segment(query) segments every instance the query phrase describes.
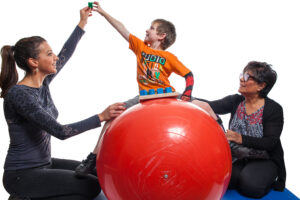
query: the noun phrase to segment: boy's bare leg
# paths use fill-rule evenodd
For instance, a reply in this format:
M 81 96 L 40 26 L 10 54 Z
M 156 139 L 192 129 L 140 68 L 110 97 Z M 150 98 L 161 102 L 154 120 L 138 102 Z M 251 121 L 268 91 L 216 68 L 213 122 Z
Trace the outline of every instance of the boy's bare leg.
M 104 125 L 102 129 L 96 145 L 93 151 L 94 154 L 97 154 L 99 152 L 102 142 L 104 135 L 105 134 L 107 129 L 111 123 L 111 121 L 107 121 Z
M 93 152 L 88 155 L 87 158 L 80 163 L 75 170 L 75 175 L 79 177 L 83 177 L 88 175 L 88 174 L 92 173 L 95 168 L 97 155 L 101 146 L 103 138 L 104 135 L 111 122 L 112 121 L 107 121 L 104 125 L 102 129 L 98 140 Z

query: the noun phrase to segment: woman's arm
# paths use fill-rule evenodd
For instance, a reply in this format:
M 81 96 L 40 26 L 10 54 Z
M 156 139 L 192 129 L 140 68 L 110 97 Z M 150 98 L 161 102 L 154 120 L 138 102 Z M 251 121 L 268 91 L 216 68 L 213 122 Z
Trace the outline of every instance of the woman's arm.
M 199 100 L 207 102 L 211 107 L 216 114 L 226 114 L 230 113 L 234 110 L 235 106 L 239 104 L 239 102 L 241 102 L 243 97 L 237 94 L 233 95 L 230 95 L 218 100 L 210 101 L 205 100 L 203 99 L 199 99 Z
M 88 17 L 90 16 L 91 10 L 90 8 L 86 7 L 80 10 L 80 21 L 68 39 L 65 43 L 63 47 L 58 55 L 59 61 L 58 59 L 56 66 L 57 72 L 58 73 L 47 76 L 47 77 L 44 82 L 47 84 L 49 84 L 53 79 L 60 71 L 67 62 L 70 59 L 74 52 L 79 41 L 85 32 L 84 33 L 84 28 L 87 23 Z
M 45 109 L 41 107 L 37 99 L 32 95 L 22 90 L 18 90 L 14 92 L 14 93 L 7 97 L 7 101 L 11 104 L 16 112 L 30 123 L 36 127 L 44 130 L 55 137 L 63 140 L 81 133 L 91 129 L 96 128 L 101 126 L 101 120 L 107 121 L 117 116 L 123 112 L 124 108 L 122 103 L 118 103 L 108 107 L 102 113 L 78 122 L 65 125 L 58 123 L 55 118 L 48 113 Z

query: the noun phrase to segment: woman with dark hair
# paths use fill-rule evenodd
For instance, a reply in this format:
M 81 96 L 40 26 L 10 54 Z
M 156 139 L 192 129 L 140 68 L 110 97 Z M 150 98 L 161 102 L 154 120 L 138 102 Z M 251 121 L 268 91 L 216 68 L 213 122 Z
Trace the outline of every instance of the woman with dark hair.
M 101 190 L 98 181 L 96 173 L 91 174 L 84 178 L 79 179 L 74 176 L 74 171 L 76 167 L 80 162 L 70 160 L 51 158 L 51 135 L 55 137 L 63 140 L 94 128 L 100 127 L 102 121 L 109 121 L 124 111 L 123 103 L 117 103 L 110 106 L 101 113 L 84 120 L 74 123 L 66 125 L 62 125 L 56 121 L 58 116 L 58 112 L 52 100 L 49 88 L 51 82 L 60 71 L 72 55 L 75 49 L 77 44 L 84 33 L 84 28 L 92 9 L 87 7 L 80 10 L 80 22 L 64 45 L 60 53 L 56 57 L 46 40 L 38 36 L 30 37 L 21 39 L 13 46 L 5 46 L 1 49 L 2 63 L 0 78 L 1 96 L 4 100 L 4 112 L 9 131 L 10 139 L 10 143 L 6 158 L 4 167 L 3 184 L 8 193 L 11 195 L 9 199 L 25 199 L 70 200 L 85 200 L 92 199 L 98 195 Z M 18 83 L 18 74 L 16 68 L 16 64 L 25 71 L 25 77 Z
M 232 167 L 232 172 L 229 189 L 236 189 L 242 194 L 249 197 L 259 198 L 265 195 L 273 188 L 276 190 L 283 191 L 285 187 L 286 173 L 283 153 L 283 149 L 281 144 L 280 137 L 283 127 L 283 109 L 277 102 L 267 97 L 268 94 L 276 82 L 277 76 L 276 72 L 272 69 L 270 65 L 264 62 L 260 62 L 252 61 L 244 68 L 243 72 L 240 76 L 240 86 L 238 91 L 241 95 L 237 94 L 228 96 L 222 99 L 208 102 L 207 107 L 212 107 L 206 109 L 211 109 L 217 114 L 225 114 L 230 113 L 229 129 L 225 133 L 231 147 L 233 164 Z

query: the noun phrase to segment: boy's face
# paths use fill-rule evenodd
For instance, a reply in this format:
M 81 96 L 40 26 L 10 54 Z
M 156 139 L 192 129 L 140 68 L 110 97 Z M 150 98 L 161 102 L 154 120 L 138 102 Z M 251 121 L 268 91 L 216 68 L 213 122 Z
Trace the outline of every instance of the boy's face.
M 146 43 L 151 45 L 152 44 L 155 42 L 156 42 L 161 40 L 161 36 L 158 34 L 157 29 L 157 28 L 159 24 L 158 23 L 155 23 L 151 24 L 150 28 L 146 30 L 146 35 L 144 41 Z

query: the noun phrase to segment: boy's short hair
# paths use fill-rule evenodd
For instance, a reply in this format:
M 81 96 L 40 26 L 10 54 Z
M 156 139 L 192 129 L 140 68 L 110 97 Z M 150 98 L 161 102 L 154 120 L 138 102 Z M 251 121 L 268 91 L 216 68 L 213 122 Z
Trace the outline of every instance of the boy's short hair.
M 162 19 L 157 19 L 152 22 L 152 24 L 158 23 L 157 30 L 158 34 L 166 33 L 166 36 L 162 42 L 162 47 L 164 50 L 171 46 L 175 41 L 176 39 L 176 30 L 174 25 L 170 22 L 166 20 Z

